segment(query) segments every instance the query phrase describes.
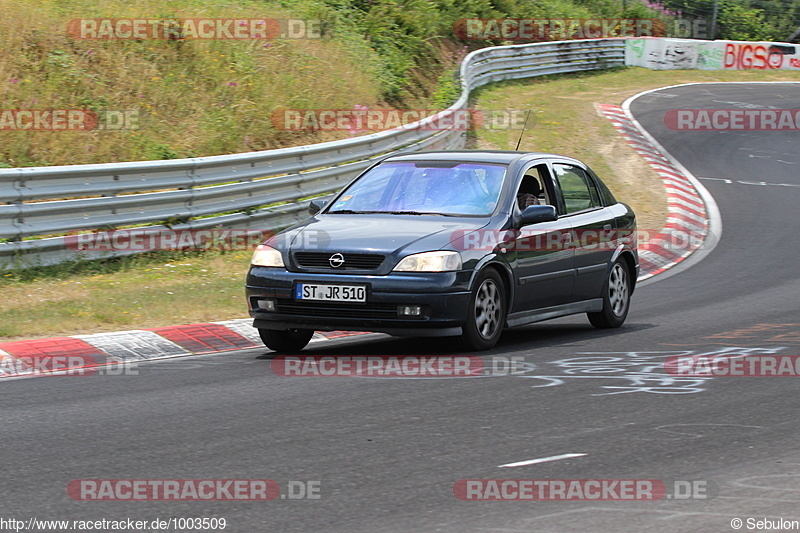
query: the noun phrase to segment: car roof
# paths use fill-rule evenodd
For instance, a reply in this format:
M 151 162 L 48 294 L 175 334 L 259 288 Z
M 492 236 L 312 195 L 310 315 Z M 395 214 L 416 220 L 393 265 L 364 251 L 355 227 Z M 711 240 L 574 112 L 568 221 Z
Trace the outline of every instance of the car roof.
M 452 151 L 441 151 L 419 152 L 389 157 L 383 161 L 429 161 L 433 160 L 442 161 L 456 161 L 504 164 L 509 165 L 518 161 L 526 161 L 545 158 L 556 158 L 577 161 L 571 157 L 548 153 L 534 152 L 524 152 L 505 150 L 454 150 Z

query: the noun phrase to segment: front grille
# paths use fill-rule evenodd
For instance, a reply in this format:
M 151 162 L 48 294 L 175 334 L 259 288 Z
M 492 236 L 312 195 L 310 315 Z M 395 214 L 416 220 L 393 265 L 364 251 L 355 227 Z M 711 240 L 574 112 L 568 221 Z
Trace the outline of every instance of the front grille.
M 384 255 L 377 254 L 343 253 L 344 263 L 337 268 L 333 268 L 330 263 L 330 257 L 335 254 L 331 252 L 322 253 L 318 252 L 295 252 L 294 257 L 295 261 L 300 268 L 322 269 L 334 271 L 357 270 L 375 270 L 381 265 L 385 257 Z
M 353 304 L 334 302 L 306 302 L 290 301 L 278 299 L 276 303 L 277 312 L 282 314 L 321 317 L 335 317 L 375 319 L 397 318 L 397 304 L 370 303 L 362 304 Z

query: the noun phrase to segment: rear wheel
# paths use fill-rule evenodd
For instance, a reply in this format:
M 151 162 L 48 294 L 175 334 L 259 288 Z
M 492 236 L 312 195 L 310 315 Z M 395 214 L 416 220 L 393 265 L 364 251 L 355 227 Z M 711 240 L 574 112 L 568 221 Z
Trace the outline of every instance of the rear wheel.
M 262 340 L 267 347 L 277 352 L 288 353 L 299 352 L 308 344 L 313 335 L 314 330 L 297 329 L 281 330 L 259 329 L 259 334 Z
M 490 268 L 481 273 L 470 298 L 467 317 L 460 340 L 461 347 L 467 350 L 486 350 L 495 346 L 502 333 L 506 316 L 506 297 L 502 281 L 498 273 Z
M 608 274 L 603 291 L 603 309 L 599 312 L 587 313 L 590 323 L 597 328 L 618 328 L 624 323 L 628 313 L 630 301 L 631 287 L 628 268 L 623 259 L 619 258 L 613 264 Z

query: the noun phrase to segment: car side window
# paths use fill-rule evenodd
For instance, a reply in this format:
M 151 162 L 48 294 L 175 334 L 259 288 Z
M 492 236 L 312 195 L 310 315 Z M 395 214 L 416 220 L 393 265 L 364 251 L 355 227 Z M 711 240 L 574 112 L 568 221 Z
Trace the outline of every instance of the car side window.
M 594 184 L 584 170 L 578 167 L 571 165 L 557 163 L 553 165 L 557 180 L 559 184 L 565 204 L 565 209 L 568 214 L 595 208 L 601 206 L 599 195 Z
M 554 205 L 550 198 L 546 184 L 550 179 L 550 174 L 546 165 L 542 164 L 531 167 L 526 170 L 518 188 L 516 196 L 518 209 L 522 211 L 527 207 L 534 205 Z

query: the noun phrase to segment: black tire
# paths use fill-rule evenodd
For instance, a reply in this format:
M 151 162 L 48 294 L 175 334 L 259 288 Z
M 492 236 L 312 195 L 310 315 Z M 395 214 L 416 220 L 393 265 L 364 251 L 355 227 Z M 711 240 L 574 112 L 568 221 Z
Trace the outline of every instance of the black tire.
M 498 273 L 494 269 L 490 268 L 481 272 L 470 297 L 467 317 L 459 342 L 461 348 L 470 351 L 488 350 L 495 346 L 501 335 L 505 324 L 506 314 L 506 295 L 503 283 Z
M 630 272 L 624 259 L 619 258 L 612 265 L 607 275 L 603 289 L 603 311 L 587 313 L 590 323 L 597 328 L 616 328 L 621 326 L 625 321 L 630 307 L 631 287 Z
M 262 340 L 267 347 L 277 352 L 284 353 L 293 353 L 301 351 L 309 342 L 313 335 L 314 330 L 297 329 L 281 330 L 259 329 L 259 334 Z

